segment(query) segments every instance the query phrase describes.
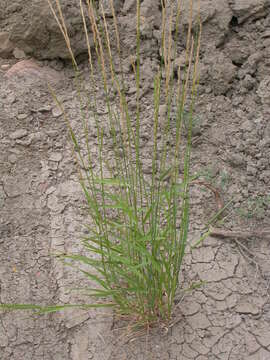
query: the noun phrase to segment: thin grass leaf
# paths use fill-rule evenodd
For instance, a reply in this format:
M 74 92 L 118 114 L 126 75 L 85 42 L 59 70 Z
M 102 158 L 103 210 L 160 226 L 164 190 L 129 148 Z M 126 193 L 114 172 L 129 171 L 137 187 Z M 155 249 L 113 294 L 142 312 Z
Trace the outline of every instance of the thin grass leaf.
M 111 307 L 116 305 L 112 303 L 105 303 L 103 304 L 70 304 L 62 305 L 48 306 L 44 306 L 29 304 L 0 304 L 0 310 L 12 311 L 13 310 L 38 310 L 37 314 L 42 314 L 46 313 L 57 312 L 61 310 L 76 308 L 87 309 L 91 308 L 106 307 Z
M 184 290 L 182 291 L 189 292 L 195 289 L 202 287 L 202 286 L 207 284 L 209 282 L 205 281 L 198 281 L 200 282 L 195 282 L 191 284 L 188 288 L 184 289 L 182 289 Z
M 27 304 L 0 304 L 0 309 L 5 310 L 41 310 L 42 308 L 43 307 L 39 305 Z
M 172 166 L 162 172 L 158 179 L 160 181 L 162 181 L 167 178 L 170 177 L 171 173 L 172 175 L 173 168 Z

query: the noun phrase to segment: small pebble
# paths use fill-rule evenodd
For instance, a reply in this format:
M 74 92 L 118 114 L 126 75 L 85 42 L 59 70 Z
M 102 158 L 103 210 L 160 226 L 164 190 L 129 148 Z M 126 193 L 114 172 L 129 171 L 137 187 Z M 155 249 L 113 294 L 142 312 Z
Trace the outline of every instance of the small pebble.
M 53 161 L 49 161 L 48 164 L 48 168 L 51 170 L 56 171 L 58 168 L 58 163 Z
M 17 59 L 19 60 L 21 59 L 25 59 L 26 57 L 26 56 L 23 50 L 16 48 L 15 48 L 13 52 L 13 56 Z
M 54 107 L 52 110 L 52 114 L 54 118 L 55 116 L 55 118 L 60 117 L 63 113 L 63 111 L 58 107 Z
M 228 160 L 229 160 L 229 161 L 232 166 L 237 167 L 245 165 L 245 160 L 240 154 L 234 153 L 232 154 L 231 154 Z
M 23 120 L 27 118 L 28 116 L 28 114 L 18 114 L 17 118 L 19 119 L 17 120 Z
M 1 64 L 1 69 L 4 70 L 4 71 L 9 69 L 10 65 L 8 64 L 3 64 L 2 66 Z
M 45 105 L 41 107 L 34 111 L 37 112 L 47 112 L 51 111 L 52 107 L 49 105 Z
M 57 152 L 53 153 L 52 153 L 49 159 L 50 161 L 59 162 L 62 160 L 62 154 Z
M 133 94 L 137 92 L 137 88 L 135 87 L 130 87 L 128 91 L 128 94 L 132 95 Z
M 159 106 L 159 114 L 162 118 L 166 117 L 167 111 L 167 105 L 165 104 L 163 104 Z
M 13 104 L 16 100 L 16 96 L 12 93 L 13 94 L 8 95 L 6 99 L 6 102 L 9 104 Z
M 29 137 L 21 139 L 17 139 L 16 142 L 18 144 L 25 146 L 29 146 L 32 142 L 32 138 L 30 135 Z
M 9 135 L 9 137 L 13 140 L 19 139 L 24 137 L 27 136 L 28 133 L 27 132 L 25 129 L 20 129 L 18 130 L 17 130 Z
M 245 121 L 241 124 L 240 129 L 244 131 L 249 132 L 253 130 L 254 125 L 251 121 L 247 120 Z

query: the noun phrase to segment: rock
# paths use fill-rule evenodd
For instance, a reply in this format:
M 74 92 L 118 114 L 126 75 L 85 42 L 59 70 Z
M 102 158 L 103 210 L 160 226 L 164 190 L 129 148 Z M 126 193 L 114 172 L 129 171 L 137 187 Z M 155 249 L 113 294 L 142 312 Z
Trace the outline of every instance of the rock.
M 123 8 L 123 12 L 126 13 L 127 13 L 131 11 L 136 9 L 136 0 L 125 0 L 125 2 Z
M 9 38 L 9 33 L 7 32 L 0 32 L 0 57 L 7 58 L 5 57 L 10 57 L 14 49 L 14 45 L 12 43 Z
M 128 90 L 128 94 L 131 95 L 136 93 L 137 92 L 137 88 L 134 86 L 130 87 Z
M 236 167 L 240 167 L 245 165 L 245 160 L 243 156 L 237 153 L 233 153 L 229 156 L 228 160 L 232 166 Z
M 152 16 L 160 18 L 160 13 L 159 6 L 158 2 L 156 2 L 152 0 L 145 0 L 142 2 L 141 9 L 141 15 L 146 18 L 152 17 Z
M 151 83 L 152 85 L 155 74 L 154 66 L 152 62 L 148 59 L 145 59 L 141 67 L 141 77 L 145 86 L 146 85 L 147 81 L 149 86 Z
M 238 24 L 242 23 L 250 17 L 252 16 L 255 17 L 261 17 L 266 15 L 267 13 L 267 4 L 269 7 L 269 1 L 267 0 L 230 0 L 229 3 L 233 12 L 233 15 L 237 18 Z
M 255 176 L 257 173 L 257 168 L 255 166 L 248 164 L 246 170 L 248 175 Z
M 159 10 L 159 6 L 158 2 L 150 0 L 145 0 L 142 2 L 141 9 L 141 22 L 140 27 L 141 35 L 145 38 L 151 39 L 153 34 L 153 30 L 161 25 L 161 11 Z
M 17 130 L 9 135 L 9 137 L 13 140 L 20 139 L 26 136 L 27 136 L 28 132 L 24 129 L 21 129 Z
M 101 0 L 99 3 L 99 7 L 101 10 L 101 4 L 102 4 L 104 11 L 105 16 L 110 17 L 114 16 L 113 15 L 111 8 L 111 1 L 109 0 Z M 122 5 L 122 0 L 114 0 L 113 2 L 114 12 L 117 13 L 120 9 Z
M 233 38 L 226 46 L 227 51 L 228 55 L 234 64 L 242 65 L 247 59 L 249 56 L 251 51 L 248 46 L 248 44 L 245 44 L 245 46 L 239 46 L 239 40 L 235 38 Z
M 50 161 L 59 162 L 62 160 L 62 154 L 60 153 L 52 153 L 49 159 Z
M 28 116 L 28 114 L 27 114 L 21 113 L 23 114 L 18 114 L 17 118 L 19 119 L 17 120 L 23 120 L 27 118 Z
M 3 64 L 2 66 L 1 64 L 1 69 L 5 71 L 9 69 L 10 67 L 10 65 L 8 64 Z
M 216 8 L 219 1 L 219 0 L 215 1 L 214 5 L 210 0 L 208 0 L 201 2 L 199 0 L 195 0 L 194 2 L 193 0 L 193 23 L 197 21 L 196 20 L 198 16 L 198 9 L 200 12 L 200 18 L 202 22 L 202 23 L 206 23 L 208 21 L 213 17 L 216 12 Z M 187 2 L 182 2 L 181 6 L 182 16 L 182 20 L 184 24 L 188 24 L 189 20 L 190 8 L 190 3 L 186 1 Z
M 35 132 L 36 133 L 32 133 L 30 136 L 32 143 L 35 144 L 38 142 L 42 142 L 46 143 L 47 137 L 47 135 L 43 132 Z
M 56 171 L 58 168 L 58 163 L 53 161 L 49 161 L 48 164 L 48 168 L 53 171 Z
M 58 132 L 54 130 L 47 130 L 46 133 L 49 137 L 53 138 L 57 138 L 58 134 Z
M 252 121 L 248 120 L 245 121 L 241 124 L 240 129 L 246 132 L 250 132 L 254 129 L 255 125 Z
M 32 142 L 32 138 L 30 135 L 29 137 L 21 139 L 17 139 L 16 142 L 16 143 L 21 145 L 24 146 L 29 146 Z
M 269 162 L 268 159 L 264 158 L 260 159 L 259 159 L 257 163 L 257 166 L 259 170 L 263 170 L 267 168 L 265 167 L 267 167 Z
M 65 206 L 65 205 L 60 203 L 56 195 L 52 194 L 48 197 L 47 206 L 51 211 L 60 213 L 64 210 Z
M 243 101 L 243 97 L 241 96 L 235 96 L 232 100 L 232 105 L 236 107 L 238 107 L 238 105 L 240 105 Z
M 262 103 L 268 105 L 270 105 L 270 76 L 266 76 L 260 83 L 258 88 L 257 93 L 261 99 Z
M 198 124 L 194 124 L 192 128 L 192 135 L 193 137 L 200 136 L 202 133 L 202 129 L 200 125 Z
M 180 67 L 180 69 L 181 69 L 185 68 L 186 64 L 187 66 L 188 64 L 186 57 L 186 55 L 187 54 L 183 53 L 175 59 L 174 64 L 174 72 L 177 73 Z
M 258 65 L 258 63 L 262 61 L 264 56 L 263 52 L 259 51 L 252 54 L 248 57 L 247 62 L 243 65 L 248 68 L 249 73 L 253 74 L 257 69 Z
M 239 119 L 245 120 L 246 119 L 246 115 L 244 111 L 239 108 L 236 110 L 236 113 Z
M 12 104 L 16 101 L 16 97 L 14 93 L 12 93 L 8 95 L 6 99 L 6 101 L 8 104 Z
M 1 24 L 2 31 L 9 34 L 4 36 L 11 44 L 6 43 L 3 50 L 5 54 L 9 54 L 13 51 L 14 46 L 22 50 L 26 55 L 30 55 L 40 59 L 66 58 L 70 58 L 70 55 L 61 32 L 52 13 L 47 1 L 41 0 L 30 1 L 18 0 L 13 0 L 1 9 L 3 21 Z M 75 56 L 87 51 L 87 46 L 84 33 L 82 19 L 78 0 L 61 0 L 61 6 L 64 18 L 66 22 L 67 31 L 69 34 L 72 48 Z M 4 42 L 0 41 L 1 46 Z M 52 1 L 53 5 L 56 2 Z
M 152 159 L 144 159 L 143 166 L 143 172 L 146 174 L 152 174 L 153 169 L 152 166 Z
M 219 53 L 209 57 L 207 60 L 208 70 L 208 75 L 207 79 L 209 83 L 212 87 L 212 89 L 215 95 L 221 95 L 225 94 L 231 88 L 231 84 L 235 78 L 237 71 L 237 67 L 232 64 L 231 60 L 222 53 Z
M 31 111 L 35 113 L 38 112 L 42 113 L 46 113 L 52 110 L 52 107 L 48 104 L 43 104 L 45 105 L 37 108 L 38 109 L 32 108 Z
M 264 39 L 263 39 L 262 43 L 263 47 L 268 48 L 270 44 L 270 38 L 266 38 Z
M 52 114 L 54 118 L 60 117 L 63 113 L 63 111 L 57 106 L 52 109 Z
M 224 41 L 225 34 L 229 31 L 229 27 L 232 16 L 232 11 L 227 2 L 223 0 L 214 0 L 216 1 L 208 0 L 201 1 L 199 0 L 193 0 L 193 22 L 194 26 L 197 22 L 198 14 L 198 9 L 200 9 L 200 19 L 203 25 L 203 30 L 201 42 L 202 46 L 207 48 L 216 46 Z M 182 1 L 181 20 L 186 26 L 189 21 L 189 1 Z
M 268 184 L 269 183 L 270 175 L 270 170 L 264 170 L 266 171 L 262 171 L 259 176 L 259 177 L 262 182 L 263 180 L 265 184 Z
M 163 122 L 166 122 L 167 114 L 167 105 L 165 104 L 161 104 L 159 107 L 159 115 Z
M 253 88 L 256 83 L 256 81 L 251 75 L 247 74 L 241 83 L 245 89 L 249 90 L 249 91 Z
M 22 60 L 20 59 L 25 59 L 26 57 L 26 56 L 24 51 L 18 48 L 15 48 L 13 52 L 13 56 L 17 59 Z
M 54 85 L 60 85 L 63 78 L 62 74 L 46 66 L 40 66 L 36 61 L 32 60 L 21 60 L 14 65 L 5 73 L 5 77 L 10 78 L 19 77 L 24 79 L 25 83 L 31 86 L 35 83 L 41 82 L 45 84 L 50 83 Z

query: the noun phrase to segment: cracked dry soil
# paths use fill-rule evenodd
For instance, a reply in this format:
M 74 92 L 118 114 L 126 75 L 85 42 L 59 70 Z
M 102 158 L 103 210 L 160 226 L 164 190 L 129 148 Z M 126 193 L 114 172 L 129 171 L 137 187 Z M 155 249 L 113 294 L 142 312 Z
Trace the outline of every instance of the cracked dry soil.
M 57 94 L 63 103 L 75 128 L 80 121 L 73 79 L 73 72 L 69 64 L 57 60 L 35 63 L 31 60 L 0 59 L 0 247 L 0 301 L 7 303 L 25 303 L 48 304 L 63 302 L 77 303 L 84 298 L 71 290 L 75 284 L 85 282 L 76 272 L 65 267 L 49 254 L 56 251 L 80 251 L 78 244 L 85 220 L 84 199 L 77 181 L 76 170 L 62 114 L 55 106 L 46 84 L 47 80 L 51 81 Z M 196 280 L 206 281 L 206 285 L 189 293 L 177 304 L 175 325 L 166 332 L 155 331 L 146 338 L 139 338 L 129 342 L 120 340 L 118 333 L 112 330 L 113 320 L 110 313 L 102 314 L 95 311 L 68 311 L 40 316 L 25 312 L 4 312 L 0 314 L 0 360 L 7 360 L 123 360 L 127 359 L 146 360 L 154 359 L 169 360 L 270 360 L 270 239 L 252 237 L 244 239 L 208 237 L 196 249 L 188 249 L 182 275 L 185 286 Z M 251 19 L 240 25 L 234 24 L 234 29 L 227 40 L 212 56 L 202 51 L 200 70 L 201 82 L 195 111 L 198 121 L 195 128 L 192 158 L 192 173 L 199 173 L 204 181 L 217 189 L 224 203 L 234 199 L 224 215 L 222 229 L 250 232 L 269 228 L 270 206 L 270 60 L 269 43 L 262 44 L 261 35 L 270 24 L 270 13 L 260 19 Z M 214 193 L 208 188 L 192 186 L 190 245 L 196 241 L 204 231 L 206 223 L 216 210 Z M 145 155 L 144 167 L 147 172 L 151 150 L 151 76 L 157 63 L 154 52 L 151 57 L 144 55 L 142 66 L 144 88 L 142 101 L 144 138 L 142 151 Z M 131 107 L 135 96 L 132 90 L 134 76 L 127 65 L 125 76 L 130 83 L 129 102 Z M 91 152 L 96 153 L 96 138 L 90 128 Z M 83 60 L 79 67 L 87 78 L 87 63 Z M 99 117 L 107 119 L 101 105 Z M 242 58 L 237 57 L 235 49 L 241 49 Z

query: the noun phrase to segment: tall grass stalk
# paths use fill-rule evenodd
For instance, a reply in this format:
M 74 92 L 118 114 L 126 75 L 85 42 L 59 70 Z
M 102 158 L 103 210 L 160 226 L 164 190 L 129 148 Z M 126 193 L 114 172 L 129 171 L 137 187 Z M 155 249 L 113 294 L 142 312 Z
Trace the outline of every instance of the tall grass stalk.
M 180 32 L 181 5 L 178 1 L 175 16 L 172 7 L 167 6 L 167 1 L 161 1 L 162 13 L 162 33 L 160 66 L 154 78 L 152 137 L 152 175 L 146 175 L 143 170 L 144 158 L 141 147 L 141 139 L 143 110 L 141 102 L 141 30 L 140 1 L 137 0 L 136 43 L 136 59 L 133 65 L 136 88 L 136 111 L 130 111 L 126 92 L 127 88 L 124 77 L 122 54 L 117 19 L 112 0 L 109 2 L 112 15 L 112 24 L 108 24 L 102 4 L 97 9 L 94 0 L 87 0 L 86 4 L 79 0 L 88 52 L 90 82 L 93 92 L 88 98 L 88 108 L 92 110 L 98 145 L 98 158 L 93 160 L 89 142 L 89 120 L 83 106 L 85 93 L 61 8 L 59 0 L 55 0 L 55 6 L 51 0 L 47 0 L 67 45 L 74 66 L 77 94 L 79 99 L 84 140 L 77 136 L 66 113 L 64 112 L 78 166 L 79 178 L 86 200 L 90 223 L 88 235 L 82 240 L 87 255 L 70 254 L 59 257 L 68 264 L 72 260 L 89 280 L 97 285 L 85 289 L 91 298 L 96 298 L 97 302 L 88 306 L 113 306 L 118 314 L 132 318 L 137 324 L 148 325 L 171 319 L 176 292 L 181 283 L 180 272 L 185 253 L 189 226 L 189 175 L 191 146 L 192 116 L 198 81 L 198 67 L 201 29 L 198 17 L 198 31 L 192 30 L 193 6 L 191 1 L 185 53 L 186 65 L 177 69 L 178 81 L 174 75 L 174 60 L 177 55 L 177 41 L 184 36 L 184 31 Z M 97 91 L 103 91 L 108 117 L 106 122 L 101 121 L 98 115 Z M 182 139 L 182 120 L 187 108 L 189 112 L 188 132 L 184 143 Z M 37 307 L 39 311 L 58 311 L 63 306 Z M 166 118 L 161 125 L 160 106 L 166 104 Z M 1 305 L 2 308 L 10 309 L 31 307 L 31 305 Z M 107 162 L 108 142 L 112 145 L 113 161 Z M 97 72 L 104 87 L 96 91 L 98 83 L 94 77 Z M 176 124 L 171 123 L 171 114 L 176 104 Z M 63 107 L 52 90 L 54 98 L 60 108 L 64 111 Z M 111 48 L 114 35 L 116 49 Z M 109 129 L 110 139 L 107 139 L 106 129 Z M 112 100 L 112 89 L 117 98 Z M 89 36 L 89 29 L 92 33 L 93 43 Z M 85 266 L 89 266 L 89 270 L 85 270 Z M 115 65 L 116 58 L 119 68 Z

